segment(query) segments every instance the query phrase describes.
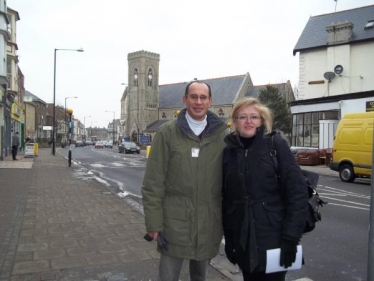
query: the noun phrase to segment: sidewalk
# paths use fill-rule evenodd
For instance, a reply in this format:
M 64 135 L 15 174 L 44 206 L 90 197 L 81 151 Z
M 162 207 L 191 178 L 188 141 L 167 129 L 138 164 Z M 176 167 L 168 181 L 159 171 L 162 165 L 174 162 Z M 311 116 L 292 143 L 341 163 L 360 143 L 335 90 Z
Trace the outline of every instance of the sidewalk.
M 319 175 L 326 176 L 330 176 L 339 177 L 339 173 L 336 171 L 331 170 L 328 166 L 324 165 L 317 165 L 315 166 L 300 166 L 301 168 L 302 169 L 315 172 L 319 174 Z
M 0 163 L 0 248 L 0 281 L 68 280 L 77 281 L 101 281 L 142 280 L 153 281 L 157 279 L 159 253 L 155 250 L 155 242 L 148 242 L 143 239 L 145 232 L 144 217 L 127 202 L 109 191 L 105 186 L 93 179 L 83 180 L 75 173 L 75 166 L 69 167 L 66 159 L 60 156 L 57 148 L 55 157 L 51 153 L 51 149 L 39 149 L 38 158 L 24 158 L 21 152 L 17 157 L 20 161 L 14 161 L 9 157 Z M 208 273 L 210 281 L 230 280 L 210 265 Z M 188 268 L 184 265 L 180 280 L 188 280 Z
M 49 149 L 39 149 L 38 157 L 25 159 L 23 152 L 18 153 L 18 161 L 13 161 L 11 155 L 0 163 L 0 281 L 68 280 L 79 281 L 98 281 L 143 280 L 152 281 L 156 280 L 159 254 L 155 249 L 155 243 L 146 242 L 143 238 L 145 232 L 143 216 L 127 201 L 111 193 L 105 186 L 93 179 L 83 180 L 77 174 L 75 167 L 68 168 L 67 159 L 60 156 L 57 149 L 54 157 Z M 241 280 L 240 276 L 230 274 L 234 269 L 224 258 L 220 254 L 213 260 L 209 270 L 209 281 L 228 280 Z M 337 172 L 331 171 L 327 166 L 301 166 L 302 169 L 315 171 L 321 175 L 338 176 Z M 180 281 L 188 280 L 188 267 L 184 265 Z M 222 247 L 219 253 L 224 252 Z

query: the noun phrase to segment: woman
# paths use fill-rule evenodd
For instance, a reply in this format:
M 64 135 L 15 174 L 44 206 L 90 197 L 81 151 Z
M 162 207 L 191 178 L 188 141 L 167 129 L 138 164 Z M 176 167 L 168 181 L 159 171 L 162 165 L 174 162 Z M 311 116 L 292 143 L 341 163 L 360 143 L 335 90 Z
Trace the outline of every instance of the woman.
M 278 134 L 272 131 L 272 112 L 255 98 L 246 98 L 239 101 L 233 108 L 232 119 L 236 130 L 225 138 L 226 147 L 224 151 L 223 160 L 224 181 L 223 192 L 223 218 L 225 241 L 225 249 L 227 257 L 233 264 L 238 264 L 243 273 L 244 281 L 255 280 L 285 280 L 286 271 L 266 274 L 266 253 L 267 249 L 281 248 L 280 265 L 288 268 L 295 260 L 298 243 L 302 235 L 307 213 L 307 204 L 308 200 L 307 187 L 300 168 L 296 162 L 285 140 Z M 278 170 L 275 169 L 270 153 L 269 140 L 274 134 L 274 146 L 279 164 Z

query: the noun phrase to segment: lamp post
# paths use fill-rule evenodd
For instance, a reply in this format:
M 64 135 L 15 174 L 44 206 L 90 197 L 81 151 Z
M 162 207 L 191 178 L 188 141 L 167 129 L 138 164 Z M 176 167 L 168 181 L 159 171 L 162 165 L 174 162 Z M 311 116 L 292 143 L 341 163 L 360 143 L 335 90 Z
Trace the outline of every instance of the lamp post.
M 67 108 L 66 107 L 66 103 L 67 99 L 72 98 L 79 98 L 75 96 L 73 97 L 65 97 L 65 102 L 64 111 L 64 115 L 65 127 L 64 138 L 65 136 L 67 141 L 68 138 L 66 128 L 67 127 L 66 112 Z M 66 145 L 66 140 L 65 143 Z
M 86 133 L 85 120 L 86 118 L 90 118 L 92 116 L 84 116 L 84 141 L 86 141 Z
M 72 124 L 71 122 L 73 110 L 69 109 L 68 108 L 67 112 L 69 115 L 69 145 L 68 162 L 68 166 L 71 167 L 72 154 L 71 147 L 72 128 Z
M 107 112 L 112 112 L 113 114 L 113 121 L 112 126 L 113 140 L 113 146 L 115 143 L 115 134 L 114 127 L 115 115 L 115 111 L 104 111 Z
M 81 48 L 82 49 L 54 49 L 54 79 L 53 98 L 53 111 L 52 130 L 52 154 L 55 155 L 55 137 L 56 131 L 55 133 L 56 113 L 55 109 L 56 91 L 56 57 L 57 51 L 74 51 L 81 52 L 85 51 Z

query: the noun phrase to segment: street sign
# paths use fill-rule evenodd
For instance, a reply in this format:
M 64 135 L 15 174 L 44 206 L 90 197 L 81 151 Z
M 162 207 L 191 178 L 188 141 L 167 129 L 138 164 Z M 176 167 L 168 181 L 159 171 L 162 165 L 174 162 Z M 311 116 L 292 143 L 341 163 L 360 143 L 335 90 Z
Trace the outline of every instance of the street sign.
M 52 130 L 52 126 L 43 126 L 43 130 L 50 131 Z
M 142 143 L 146 143 L 146 144 L 150 143 L 150 136 L 140 136 L 139 142 Z

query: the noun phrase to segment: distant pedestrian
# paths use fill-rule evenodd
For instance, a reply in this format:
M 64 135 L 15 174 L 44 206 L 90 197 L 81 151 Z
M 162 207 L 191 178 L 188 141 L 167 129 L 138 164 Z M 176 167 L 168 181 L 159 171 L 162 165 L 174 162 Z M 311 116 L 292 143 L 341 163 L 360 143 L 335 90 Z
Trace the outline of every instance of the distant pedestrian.
M 15 134 L 13 134 L 12 139 L 12 156 L 13 160 L 19 160 L 15 157 L 17 157 L 18 148 L 20 143 L 19 139 L 18 132 L 15 132 Z

